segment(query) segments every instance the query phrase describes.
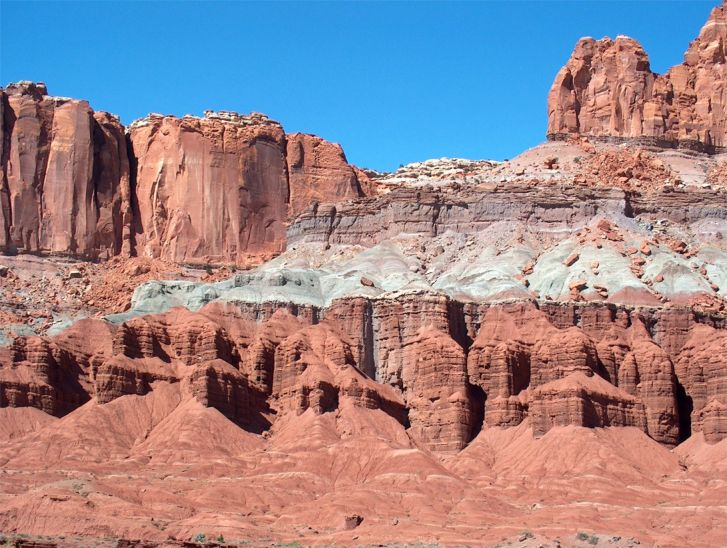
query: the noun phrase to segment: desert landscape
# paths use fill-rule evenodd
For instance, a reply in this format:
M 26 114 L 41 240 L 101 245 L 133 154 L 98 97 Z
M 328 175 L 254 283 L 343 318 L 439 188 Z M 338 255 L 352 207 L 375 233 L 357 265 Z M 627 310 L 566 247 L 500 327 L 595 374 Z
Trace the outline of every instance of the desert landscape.
M 652 73 L 647 53 L 634 38 L 582 39 L 557 75 L 547 98 L 548 127 L 544 142 L 507 161 L 432 158 L 385 173 L 350 165 L 341 146 L 309 134 L 291 133 L 263 114 L 208 111 L 201 117 L 152 114 L 127 126 L 83 100 L 52 96 L 44 83 L 24 81 L 0 89 L 0 546 L 34 547 L 312 546 L 727 546 L 727 6 L 714 7 L 680 63 L 664 74 Z

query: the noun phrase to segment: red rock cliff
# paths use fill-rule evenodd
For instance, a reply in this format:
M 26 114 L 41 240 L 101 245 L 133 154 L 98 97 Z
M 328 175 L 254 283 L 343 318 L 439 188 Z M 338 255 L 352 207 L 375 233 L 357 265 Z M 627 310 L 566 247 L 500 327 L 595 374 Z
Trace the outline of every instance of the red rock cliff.
M 289 206 L 291 215 L 297 215 L 315 202 L 329 202 L 333 196 L 337 200 L 347 200 L 363 196 L 365 194 L 359 181 L 358 173 L 348 162 L 340 145 L 328 142 L 314 135 L 295 133 L 287 136 L 287 163 L 290 187 L 290 202 Z
M 129 165 L 123 127 L 116 118 L 106 113 L 95 113 L 86 101 L 49 97 L 44 85 L 23 82 L 0 91 L 0 113 L 2 117 L 2 179 L 0 183 L 0 250 L 59 253 L 86 257 L 109 256 L 129 251 L 130 192 L 129 181 Z
M 246 117 L 226 113 L 209 114 L 204 118 L 151 116 L 132 125 L 129 132 L 134 155 L 137 161 L 136 184 L 138 215 L 135 220 L 137 251 L 140 255 L 161 257 L 178 262 L 230 262 L 239 259 L 247 252 L 273 255 L 284 248 L 288 195 L 285 153 L 285 135 L 281 126 L 261 115 Z
M 127 130 L 109 113 L 94 112 L 86 101 L 48 96 L 45 85 L 22 82 L 0 90 L 0 156 L 3 165 L 0 186 L 0 250 L 39 253 L 54 253 L 91 258 L 138 254 L 187 263 L 249 263 L 270 257 L 285 249 L 287 220 L 315 202 L 346 200 L 365 195 L 356 170 L 348 164 L 340 146 L 311 135 L 297 134 L 286 135 L 281 125 L 258 113 L 247 116 L 226 112 L 207 112 L 204 118 L 151 115 L 132 124 Z
M 725 112 L 727 101 L 727 73 L 724 66 L 727 53 L 727 9 L 724 5 L 713 10 L 706 24 L 686 52 L 683 63 L 673 67 L 663 76 L 651 71 L 648 56 L 639 43 L 629 37 L 619 36 L 615 40 L 584 38 L 579 41 L 570 59 L 557 75 L 550 91 L 548 101 L 548 138 L 554 139 L 577 135 L 606 139 L 631 139 L 659 145 L 692 148 L 708 152 L 723 151 L 727 146 Z
M 699 316 L 676 308 L 631 310 L 627 307 L 519 302 L 484 305 L 457 303 L 443 298 L 412 295 L 364 303 L 363 298 L 343 299 L 326 311 L 280 303 L 250 304 L 213 302 L 195 313 L 178 307 L 162 314 L 138 317 L 118 325 L 91 318 L 54 337 L 17 337 L 9 347 L 0 347 L 0 407 L 34 407 L 61 417 L 94 397 L 103 404 L 128 394 L 143 395 L 153 390 L 155 381 L 184 382 L 189 376 L 195 398 L 254 429 L 289 413 L 300 414 L 311 408 L 316 415 L 337 410 L 346 402 L 370 409 L 380 409 L 407 427 L 414 438 L 433 451 L 455 452 L 464 448 L 484 427 L 512 427 L 529 417 L 538 436 L 557 426 L 635 426 L 670 447 L 700 431 L 710 444 L 727 436 L 727 387 L 724 363 L 724 316 Z M 678 320 L 686 330 L 680 343 L 669 328 Z

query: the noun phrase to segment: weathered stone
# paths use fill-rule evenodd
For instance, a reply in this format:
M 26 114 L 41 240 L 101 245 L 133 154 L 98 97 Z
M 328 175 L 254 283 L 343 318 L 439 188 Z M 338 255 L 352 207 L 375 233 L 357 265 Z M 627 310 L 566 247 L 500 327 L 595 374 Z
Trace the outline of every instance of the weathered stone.
M 548 135 L 552 140 L 569 136 L 585 136 L 598 140 L 629 140 L 666 146 L 678 146 L 710 152 L 723 151 L 727 145 L 727 127 L 726 116 L 727 94 L 724 65 L 727 54 L 727 8 L 722 6 L 714 8 L 708 21 L 685 54 L 683 64 L 672 67 L 664 76 L 651 72 L 648 56 L 638 42 L 625 36 L 618 36 L 615 40 L 584 38 L 579 41 L 571 57 L 555 78 L 548 100 Z

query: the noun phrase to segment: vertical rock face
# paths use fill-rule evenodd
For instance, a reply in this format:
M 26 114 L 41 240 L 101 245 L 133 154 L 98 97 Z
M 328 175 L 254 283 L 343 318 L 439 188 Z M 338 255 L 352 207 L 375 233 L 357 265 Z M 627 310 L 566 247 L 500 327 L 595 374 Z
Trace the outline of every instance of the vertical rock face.
M 339 200 L 350 200 L 364 195 L 357 173 L 348 162 L 340 145 L 328 142 L 314 135 L 295 133 L 287 136 L 287 164 L 290 188 L 290 202 L 289 209 L 291 216 L 295 216 L 315 202 L 330 202 L 332 197 Z
M 620 36 L 613 40 L 607 38 L 597 41 L 591 38 L 584 38 L 579 41 L 570 59 L 557 75 L 549 96 L 549 119 L 548 134 L 572 133 L 632 137 L 643 135 L 643 103 L 646 97 L 652 95 L 656 76 L 651 72 L 647 55 L 639 43 L 628 37 Z
M 340 298 L 331 308 L 323 311 L 287 303 L 210 303 L 195 313 L 179 307 L 162 314 L 137 317 L 117 326 L 100 320 L 86 320 L 56 337 L 17 337 L 11 347 L 0 348 L 0 407 L 32 406 L 54 415 L 64 415 L 93 397 L 102 404 L 128 394 L 146 395 L 158 381 L 180 382 L 203 404 L 214 407 L 245 428 L 259 431 L 285 415 L 333 413 L 348 405 L 381 410 L 406 426 L 417 443 L 438 453 L 462 450 L 483 427 L 512 427 L 529 418 L 537 436 L 557 426 L 634 426 L 670 447 L 699 430 L 710 443 L 727 436 L 727 381 L 724 350 L 726 342 L 722 317 L 686 320 L 679 309 L 646 311 L 608 306 L 552 304 L 546 307 L 530 301 L 461 307 L 441 296 L 412 294 L 393 299 Z M 664 327 L 682 323 L 685 333 L 679 340 L 664 337 Z
M 269 395 L 272 391 L 276 350 L 280 343 L 307 323 L 284 310 L 279 310 L 257 330 L 251 343 L 247 345 L 246 370 L 252 381 L 253 385 L 264 393 Z
M 489 308 L 482 317 L 480 330 L 468 352 L 468 381 L 481 387 L 486 394 L 485 423 L 489 426 L 510 426 L 520 423 L 525 416 L 531 417 L 536 431 L 542 433 L 554 426 L 568 424 L 637 426 L 661 443 L 673 446 L 689 434 L 689 424 L 701 429 L 698 416 L 710 397 L 720 406 L 725 392 L 721 378 L 723 359 L 720 353 L 707 357 L 721 341 L 714 328 L 688 321 L 684 325 L 686 335 L 681 343 L 663 337 L 662 325 L 673 326 L 682 311 L 674 310 L 649 318 L 654 333 L 664 340 L 657 344 L 638 313 L 604 307 L 586 307 L 580 310 L 568 306 L 542 307 L 519 305 L 506 305 Z M 709 376 L 713 387 L 709 391 L 701 380 Z M 681 410 L 693 399 L 695 412 Z M 675 370 L 673 358 L 677 357 L 680 367 Z M 718 417 L 713 424 L 722 424 Z
M 138 254 L 184 263 L 250 263 L 269 258 L 285 249 L 287 220 L 315 203 L 347 200 L 363 196 L 370 183 L 363 174 L 348 164 L 340 146 L 311 135 L 295 134 L 286 137 L 281 125 L 260 114 L 243 115 L 227 112 L 207 112 L 204 118 L 151 115 L 130 125 L 127 132 L 116 117 L 104 112 L 94 112 L 86 101 L 48 96 L 45 85 L 23 82 L 0 89 L 0 159 L 2 167 L 0 186 L 0 250 L 39 253 L 54 253 L 91 258 Z
M 474 424 L 473 402 L 469 400 L 466 361 L 464 351 L 453 339 L 446 334 L 432 327 L 425 327 L 419 331 L 414 341 L 403 349 L 404 361 L 401 375 L 407 404 L 410 410 L 409 415 L 412 433 L 432 450 L 441 451 L 459 451 L 471 440 Z
M 350 346 L 339 338 L 328 325 L 321 324 L 304 328 L 281 341 L 275 352 L 272 394 L 272 405 L 278 413 L 291 413 L 300 414 L 310 409 L 317 414 L 334 411 L 346 402 L 355 406 L 382 410 L 401 422 L 405 420 L 404 407 L 399 396 L 391 388 L 379 385 L 363 374 L 357 366 Z
M 220 359 L 216 359 L 201 364 L 196 367 L 190 376 L 190 387 L 193 396 L 205 406 L 216 408 L 226 416 L 249 430 L 259 432 L 266 428 L 270 424 L 260 412 L 266 410 L 264 396 L 250 385 L 246 376 L 230 364 Z
M 531 385 L 535 387 L 559 379 L 576 372 L 586 375 L 590 375 L 599 370 L 598 360 L 595 345 L 587 335 L 577 328 L 572 327 L 565 330 L 552 331 L 548 337 L 538 341 L 534 346 L 532 362 Z
M 379 381 L 397 385 L 401 384 L 402 374 L 407 358 L 406 346 L 420 339 L 420 330 L 424 327 L 432 328 L 443 333 L 449 333 L 448 302 L 445 297 L 437 295 L 424 295 L 414 298 L 379 301 L 373 308 L 372 316 L 374 343 L 375 378 Z
M 281 342 L 276 351 L 272 393 L 281 411 L 292 411 L 299 414 L 310 408 L 318 414 L 336 409 L 338 405 L 338 394 L 335 378 L 337 370 L 354 364 L 349 347 L 334 335 L 322 327 L 312 326 L 292 335 Z
M 285 249 L 287 220 L 316 202 L 346 200 L 364 195 L 355 171 L 347 162 L 341 147 L 311 135 L 293 134 L 286 137 L 282 127 L 261 114 L 246 116 L 225 112 L 207 112 L 204 119 L 192 117 L 180 118 L 152 115 L 131 125 L 129 131 L 136 168 L 136 214 L 134 225 L 137 253 L 184 263 L 245 263 L 271 257 Z
M 132 196 L 130 181 L 130 165 L 124 128 L 116 117 L 106 112 L 94 112 L 94 176 L 98 216 L 95 235 L 97 247 L 109 250 L 109 254 L 129 256 L 133 253 Z
M 727 73 L 725 66 L 727 59 L 727 5 L 723 5 L 714 9 L 697 39 L 692 42 L 685 55 L 683 64 L 673 67 L 666 76 L 672 85 L 675 99 L 683 108 L 677 109 L 678 121 L 672 128 L 677 134 L 676 138 L 681 141 L 703 143 L 723 150 L 727 145 Z
M 673 365 L 667 353 L 652 340 L 639 317 L 631 327 L 631 350 L 624 358 L 619 369 L 618 385 L 628 393 L 639 397 L 644 403 L 646 411 L 647 431 L 651 437 L 663 443 L 674 445 L 679 441 L 679 420 L 677 402 L 676 378 Z
M 691 430 L 704 432 L 705 439 L 711 442 L 715 442 L 727 437 L 727 356 L 725 352 L 727 345 L 727 334 L 709 327 L 700 325 L 693 329 L 675 364 L 676 373 L 683 391 L 686 404 L 680 408 L 680 420 L 688 425 L 691 418 Z
M 489 426 L 511 426 L 519 424 L 526 415 L 524 404 L 519 395 L 530 385 L 531 369 L 531 345 L 520 331 L 523 317 L 531 319 L 528 326 L 531 332 L 551 328 L 547 321 L 538 321 L 531 308 L 519 306 L 514 310 L 506 308 L 494 307 L 486 311 L 482 320 L 482 326 L 469 351 L 467 365 L 470 382 L 480 387 L 487 396 L 485 404 L 485 423 Z
M 37 337 L 17 338 L 11 347 L 3 348 L 0 354 L 0 369 L 4 369 L 0 375 L 0 407 L 11 407 L 32 406 L 52 415 L 61 416 L 90 399 L 78 379 L 84 374 L 78 358 L 51 341 Z
M 137 164 L 136 179 L 136 198 L 139 216 L 135 219 L 137 253 L 179 262 L 242 262 L 248 254 L 271 256 L 284 248 L 288 198 L 288 188 L 285 154 L 285 136 L 281 126 L 261 115 L 242 116 L 224 113 L 208 113 L 204 119 L 151 116 L 130 126 L 130 139 Z
M 157 381 L 176 382 L 176 378 L 168 369 L 168 364 L 159 357 L 132 359 L 122 355 L 117 355 L 102 363 L 96 370 L 94 386 L 94 395 L 99 403 L 107 403 L 119 397 L 126 395 L 144 395 L 151 391 L 152 384 Z
M 123 227 L 129 220 L 130 203 L 129 168 L 123 128 L 117 119 L 105 113 L 94 113 L 85 101 L 48 97 L 45 86 L 23 82 L 6 88 L 0 95 L 2 105 L 2 183 L 0 197 L 0 250 L 59 253 L 87 257 L 110 256 L 129 250 L 129 231 Z
M 620 35 L 616 40 L 584 38 L 579 41 L 571 57 L 555 78 L 548 100 L 548 137 L 555 138 L 578 135 L 600 138 L 632 139 L 660 145 L 686 147 L 711 152 L 724 150 L 727 145 L 725 110 L 727 103 L 727 78 L 725 67 L 727 52 L 727 10 L 724 5 L 714 9 L 709 19 L 685 54 L 683 64 L 672 67 L 664 76 L 651 72 L 647 54 L 637 41 Z
M 325 311 L 325 321 L 339 336 L 351 345 L 351 351 L 358 366 L 363 372 L 372 378 L 376 378 L 376 358 L 374 350 L 374 322 L 373 318 L 374 308 L 371 302 L 363 298 L 353 298 L 335 302 Z

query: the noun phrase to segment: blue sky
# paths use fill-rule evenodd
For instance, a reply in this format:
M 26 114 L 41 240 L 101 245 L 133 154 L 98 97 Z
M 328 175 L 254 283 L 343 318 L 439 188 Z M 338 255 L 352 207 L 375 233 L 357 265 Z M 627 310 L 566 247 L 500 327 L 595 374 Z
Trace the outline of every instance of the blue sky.
M 662 72 L 677 62 L 718 1 L 594 2 L 387 2 L 307 3 L 189 2 L 12 2 L 0 1 L 0 84 L 25 79 L 45 81 L 51 94 L 88 99 L 94 109 L 115 112 L 125 124 L 150 112 L 200 115 L 207 109 L 263 112 L 283 123 L 287 131 L 310 132 L 342 144 L 351 163 L 387 171 L 401 164 L 441 156 L 505 159 L 543 141 L 546 124 L 546 94 L 559 67 L 564 64 L 579 37 L 625 34 L 640 40 L 649 54 L 653 70 Z

